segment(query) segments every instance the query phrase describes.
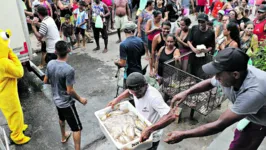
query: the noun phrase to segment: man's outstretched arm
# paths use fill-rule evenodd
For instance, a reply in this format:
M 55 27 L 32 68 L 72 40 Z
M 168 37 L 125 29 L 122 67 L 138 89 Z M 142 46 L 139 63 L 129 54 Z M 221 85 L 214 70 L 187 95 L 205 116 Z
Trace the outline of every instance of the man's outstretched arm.
M 219 119 L 215 121 L 201 126 L 194 129 L 189 130 L 185 131 L 174 131 L 168 134 L 168 136 L 164 141 L 169 144 L 172 144 L 177 143 L 183 140 L 184 139 L 196 137 L 200 137 L 212 135 L 218 133 L 222 131 L 229 126 L 245 117 L 245 115 L 238 115 L 230 110 L 231 109 L 227 109 L 219 118 Z

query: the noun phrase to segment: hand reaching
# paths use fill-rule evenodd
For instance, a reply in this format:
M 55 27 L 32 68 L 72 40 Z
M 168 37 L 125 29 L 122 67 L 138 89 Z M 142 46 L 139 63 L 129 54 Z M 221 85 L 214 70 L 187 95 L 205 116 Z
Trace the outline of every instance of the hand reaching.
M 174 131 L 170 133 L 169 132 L 168 137 L 163 141 L 169 144 L 173 144 L 181 142 L 184 138 L 185 139 L 183 132 L 184 131 Z
M 115 99 L 108 103 L 107 107 L 111 106 L 112 110 L 116 104 L 120 102 L 115 98 Z
M 184 92 L 179 93 L 172 98 L 171 103 L 171 108 L 173 108 L 177 106 L 177 105 L 181 103 L 186 99 L 188 95 L 186 91 L 182 91 Z M 178 100 L 179 102 L 176 104 L 176 103 Z

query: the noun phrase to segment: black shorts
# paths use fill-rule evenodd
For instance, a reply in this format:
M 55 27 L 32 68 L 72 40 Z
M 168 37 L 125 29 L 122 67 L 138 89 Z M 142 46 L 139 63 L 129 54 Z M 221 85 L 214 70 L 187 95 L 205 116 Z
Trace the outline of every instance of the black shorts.
M 206 6 L 196 6 L 196 12 L 204 12 L 204 7 Z
M 57 59 L 57 55 L 54 53 L 47 53 L 45 57 L 45 61 L 47 64 L 52 60 L 53 60 Z
M 75 33 L 76 35 L 80 33 L 84 38 L 85 34 L 85 29 L 80 28 L 76 27 L 75 29 Z
M 46 52 L 46 42 L 45 41 L 41 41 L 41 52 Z
M 60 108 L 56 107 L 58 111 L 59 118 L 61 121 L 65 121 L 66 120 L 69 126 L 73 132 L 80 131 L 82 130 L 82 125 L 79 118 L 78 113 L 77 113 L 75 105 L 71 105 L 68 107 L 64 108 Z

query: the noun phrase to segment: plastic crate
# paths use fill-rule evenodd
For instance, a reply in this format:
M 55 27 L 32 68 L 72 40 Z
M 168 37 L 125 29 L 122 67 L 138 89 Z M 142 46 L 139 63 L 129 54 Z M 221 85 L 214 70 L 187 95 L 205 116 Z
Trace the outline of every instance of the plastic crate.
M 100 117 L 107 112 L 113 111 L 111 107 L 106 107 L 106 108 L 96 111 L 95 114 L 96 117 L 99 122 L 100 128 L 108 140 L 111 142 L 115 145 L 117 149 L 122 150 L 126 149 L 129 150 L 145 150 L 151 147 L 152 147 L 152 142 L 153 138 L 152 134 L 149 138 L 149 139 L 144 142 L 140 143 L 139 139 L 136 139 L 128 143 L 123 145 L 117 142 L 116 141 L 111 135 L 107 129 L 104 125 L 105 124 L 101 121 Z M 134 106 L 127 101 L 125 101 L 120 103 L 116 106 L 119 106 L 120 110 L 128 109 L 130 111 L 137 115 L 140 120 L 144 122 L 149 126 L 153 125 L 139 113 Z
M 169 96 L 172 97 L 177 94 L 188 89 L 198 83 L 204 80 L 204 79 L 198 77 L 182 70 L 179 67 L 175 61 L 176 60 L 171 60 L 166 62 L 165 61 L 163 75 L 162 91 Z M 193 109 L 200 113 L 200 114 L 207 115 L 213 111 L 215 109 L 226 99 L 222 92 L 223 91 L 219 88 L 214 88 L 210 90 L 205 92 L 193 94 L 188 96 L 186 100 L 182 103 L 184 104 L 192 109 Z M 207 60 L 211 61 L 212 55 L 208 55 L 205 57 L 209 57 L 204 60 L 207 64 L 206 60 Z

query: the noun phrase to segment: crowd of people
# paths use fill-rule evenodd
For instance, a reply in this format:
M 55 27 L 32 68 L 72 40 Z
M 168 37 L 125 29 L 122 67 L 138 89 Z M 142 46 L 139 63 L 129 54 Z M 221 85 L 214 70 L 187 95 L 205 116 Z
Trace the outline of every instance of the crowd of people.
M 258 147 L 265 135 L 266 116 L 261 112 L 265 111 L 265 85 L 266 73 L 253 67 L 248 67 L 248 63 L 252 66 L 252 61 L 261 48 L 266 46 L 266 1 L 257 0 L 255 6 L 253 0 L 229 0 L 225 1 L 219 0 L 210 1 L 202 0 L 154 0 L 98 0 L 92 1 L 84 0 L 23 0 L 25 5 L 25 13 L 27 17 L 27 21 L 37 39 L 41 43 L 42 59 L 39 68 L 43 68 L 48 63 L 44 82 L 52 84 L 54 99 L 58 111 L 62 136 L 62 143 L 66 142 L 72 132 L 64 132 L 65 119 L 72 128 L 76 150 L 80 149 L 80 133 L 82 126 L 75 107 L 73 98 L 85 105 L 87 100 L 77 95 L 73 87 L 75 74 L 73 68 L 66 63 L 67 53 L 78 48 L 85 49 L 86 42 L 91 43 L 93 40 L 89 31 L 92 30 L 96 46 L 93 51 L 100 50 L 100 32 L 104 42 L 103 54 L 108 52 L 108 33 L 116 27 L 118 38 L 116 44 L 120 44 L 120 59 L 114 63 L 119 67 L 125 67 L 124 84 L 125 91 L 107 105 L 112 106 L 132 94 L 137 110 L 150 121 L 155 124 L 142 132 L 141 141 L 146 140 L 152 132 L 163 128 L 175 120 L 176 101 L 182 102 L 188 95 L 208 90 L 216 86 L 221 86 L 225 94 L 234 104 L 232 109 L 228 109 L 217 121 L 192 130 L 172 132 L 165 141 L 170 144 L 176 143 L 186 138 L 205 136 L 217 133 L 234 123 L 246 117 L 251 122 L 246 134 L 237 130 L 234 141 L 230 144 L 230 150 L 238 149 L 248 142 L 242 142 L 247 139 L 255 141 L 247 148 L 252 150 Z M 165 102 L 159 92 L 148 84 L 142 74 L 144 73 L 141 62 L 141 57 L 146 54 L 149 64 L 149 76 L 156 79 L 160 85 L 163 81 L 164 62 L 173 59 L 179 63 L 181 69 L 205 80 L 189 89 L 178 94 L 172 99 L 172 110 Z M 157 149 L 161 135 L 161 129 L 154 141 L 152 150 Z M 197 23 L 191 27 L 193 21 L 189 15 L 195 13 Z M 122 30 L 125 34 L 126 39 L 122 39 L 121 34 Z M 214 55 L 214 62 L 208 59 Z M 263 133 L 253 132 L 262 129 Z M 217 75 L 211 79 L 208 79 L 211 75 Z M 260 139 L 251 138 L 259 135 Z M 253 15 L 256 15 L 255 20 L 251 19 Z M 257 11 L 252 15 L 253 9 Z M 150 109 L 144 111 L 144 107 Z
M 96 51 L 100 49 L 99 39 L 101 34 L 104 41 L 104 53 L 108 52 L 108 33 L 116 28 L 118 39 L 117 44 L 122 43 L 121 31 L 125 29 L 125 25 L 128 21 L 137 23 L 137 28 L 134 32 L 134 35 L 140 37 L 144 45 L 146 57 L 149 61 L 150 75 L 160 78 L 162 74 L 155 73 L 157 57 L 159 62 L 157 68 L 162 68 L 163 62 L 172 58 L 172 51 L 168 53 L 166 58 L 164 54 L 156 57 L 162 47 L 167 46 L 166 38 L 168 34 L 173 34 L 174 42 L 176 49 L 180 54 L 179 56 L 175 55 L 176 58 L 180 57 L 180 63 L 184 71 L 190 70 L 192 74 L 204 76 L 199 66 L 205 63 L 203 53 L 212 55 L 229 46 L 243 49 L 249 56 L 254 57 L 256 52 L 260 46 L 264 46 L 265 34 L 265 1 L 261 1 L 261 5 L 256 8 L 256 17 L 253 21 L 252 7 L 254 2 L 244 0 L 240 1 L 235 0 L 224 2 L 220 0 L 209 2 L 202 0 L 193 1 L 185 0 L 171 0 L 165 1 L 163 0 L 149 1 L 141 0 L 137 2 L 129 0 L 105 0 L 101 1 L 77 0 L 58 0 L 54 1 L 38 0 L 25 0 L 25 12 L 30 27 L 41 43 L 42 57 L 40 68 L 56 57 L 53 53 L 55 43 L 61 38 L 69 43 L 71 50 L 82 47 L 83 50 L 86 46 L 86 42 L 91 43 L 94 41 L 89 32 L 92 29 L 96 47 L 92 50 Z M 198 24 L 191 27 L 190 25 L 195 20 L 190 19 L 189 14 L 196 12 L 196 17 Z M 191 51 L 198 55 L 193 55 L 182 56 Z M 200 50 L 196 47 L 201 45 L 205 46 Z M 145 8 L 141 8 L 142 3 L 145 3 Z M 138 10 L 136 15 L 133 13 L 136 8 Z M 138 3 L 133 9 L 133 4 Z M 58 30 L 59 34 L 53 32 Z M 251 57 L 250 63 L 253 62 Z M 166 51 L 164 47 L 162 51 Z M 170 27 L 169 30 L 166 26 Z M 200 37 L 205 36 L 205 38 Z

